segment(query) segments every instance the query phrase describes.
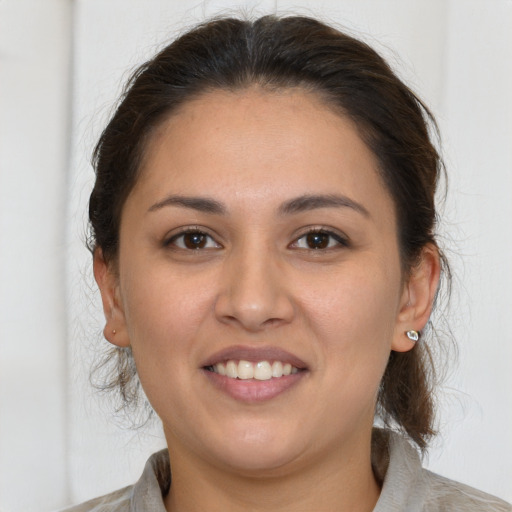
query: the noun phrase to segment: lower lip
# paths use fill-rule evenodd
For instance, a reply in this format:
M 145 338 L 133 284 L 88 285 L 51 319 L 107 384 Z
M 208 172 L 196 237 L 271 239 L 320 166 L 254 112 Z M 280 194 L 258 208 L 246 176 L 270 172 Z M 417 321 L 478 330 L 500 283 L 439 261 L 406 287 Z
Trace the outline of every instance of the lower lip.
M 213 383 L 215 387 L 234 399 L 245 402 L 261 402 L 270 400 L 285 392 L 299 383 L 305 375 L 306 371 L 300 371 L 297 373 L 277 378 L 272 378 L 268 380 L 244 379 L 229 378 L 203 368 L 203 372 L 209 380 Z

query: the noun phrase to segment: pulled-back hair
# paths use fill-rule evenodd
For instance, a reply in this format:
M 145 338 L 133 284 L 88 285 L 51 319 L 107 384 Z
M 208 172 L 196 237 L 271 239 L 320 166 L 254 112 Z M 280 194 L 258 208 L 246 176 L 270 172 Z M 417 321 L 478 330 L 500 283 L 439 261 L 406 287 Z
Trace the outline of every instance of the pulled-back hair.
M 299 88 L 315 93 L 331 108 L 354 122 L 362 138 L 378 159 L 378 171 L 394 202 L 402 267 L 405 277 L 418 261 L 426 244 L 436 245 L 434 234 L 436 215 L 434 198 L 442 163 L 429 135 L 429 126 L 438 131 L 432 115 L 421 101 L 394 73 L 385 61 L 367 44 L 311 18 L 266 16 L 253 21 L 228 18 L 209 21 L 181 36 L 136 70 L 127 84 L 119 105 L 95 148 L 93 160 L 96 172 L 96 182 L 90 198 L 89 210 L 91 231 L 89 246 L 93 252 L 100 247 L 107 262 L 115 264 L 118 250 L 121 212 L 126 199 L 137 180 L 147 143 L 156 127 L 192 98 L 214 90 L 238 91 L 255 85 L 267 90 Z M 411 351 L 401 353 L 391 352 L 378 395 L 377 412 L 385 424 L 404 430 L 422 450 L 433 433 L 434 407 L 433 399 L 434 367 L 428 344 L 430 328 Z M 115 373 L 105 387 L 119 390 L 125 402 L 136 401 L 139 384 L 130 349 L 113 348 L 107 360 L 115 365 Z

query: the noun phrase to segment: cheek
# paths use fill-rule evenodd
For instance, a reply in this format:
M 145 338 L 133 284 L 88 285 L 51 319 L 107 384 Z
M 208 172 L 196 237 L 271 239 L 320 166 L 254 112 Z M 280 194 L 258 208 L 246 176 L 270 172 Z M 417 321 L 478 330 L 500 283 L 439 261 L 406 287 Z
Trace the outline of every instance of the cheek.
M 143 272 L 131 271 L 124 279 L 123 301 L 127 327 L 134 354 L 138 354 L 146 359 L 153 359 L 158 366 L 180 362 L 178 355 L 186 351 L 189 355 L 194 349 L 193 339 L 204 324 L 212 307 L 214 287 L 205 285 L 207 277 L 199 273 L 195 276 L 184 276 L 175 271 L 171 273 L 164 267 L 154 265 L 145 267 Z
M 303 283 L 302 305 L 315 329 L 321 331 L 325 338 L 338 345 L 338 340 L 356 339 L 360 342 L 369 343 L 386 340 L 390 343 L 397 312 L 400 293 L 400 272 L 388 271 L 382 268 L 371 271 L 371 265 L 354 265 L 349 268 L 348 266 L 340 270 L 330 273 L 321 279 L 316 279 L 313 286 Z
M 373 418 L 376 397 L 380 382 L 390 354 L 397 309 L 399 279 L 389 279 L 385 271 L 371 274 L 354 269 L 349 272 L 331 278 L 338 284 L 334 287 L 327 281 L 323 287 L 318 282 L 317 293 L 308 295 L 308 303 L 303 306 L 309 310 L 310 327 L 318 344 L 322 346 L 324 356 L 321 360 L 322 365 L 318 369 L 331 396 L 336 397 L 331 404 L 331 413 L 334 418 L 344 418 L 341 425 L 336 424 L 336 428 L 344 428 L 345 422 L 357 421 L 362 417 Z
M 198 353 L 199 349 L 195 341 L 203 327 L 211 307 L 212 287 L 199 286 L 199 279 L 187 279 L 169 276 L 167 272 L 160 272 L 156 266 L 152 270 L 141 273 L 132 272 L 127 276 L 124 297 L 126 323 L 139 378 L 146 395 L 155 410 L 159 415 L 178 411 L 180 416 L 185 416 L 191 393 L 190 376 L 196 374 L 200 357 Z
M 309 310 L 308 318 L 316 339 L 324 351 L 320 372 L 324 373 L 327 385 L 339 398 L 339 404 L 342 409 L 338 414 L 343 414 L 343 407 L 358 409 L 364 403 L 372 410 L 376 393 L 390 353 L 396 318 L 400 289 L 399 272 L 393 272 L 392 266 L 387 273 L 385 268 L 374 268 L 373 272 L 368 271 L 370 266 L 363 265 L 351 268 L 337 274 L 331 275 L 331 279 L 316 283 L 316 291 L 309 294 L 304 308 Z

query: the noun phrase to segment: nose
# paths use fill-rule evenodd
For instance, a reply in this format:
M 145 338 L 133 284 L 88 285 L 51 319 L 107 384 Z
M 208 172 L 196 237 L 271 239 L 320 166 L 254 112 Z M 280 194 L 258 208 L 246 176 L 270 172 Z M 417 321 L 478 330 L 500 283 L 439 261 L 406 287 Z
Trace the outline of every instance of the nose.
M 256 332 L 291 322 L 295 313 L 293 301 L 288 290 L 286 274 L 271 251 L 263 249 L 249 250 L 234 254 L 226 260 L 221 278 L 220 291 L 215 304 L 215 314 L 220 322 L 238 326 L 250 332 Z

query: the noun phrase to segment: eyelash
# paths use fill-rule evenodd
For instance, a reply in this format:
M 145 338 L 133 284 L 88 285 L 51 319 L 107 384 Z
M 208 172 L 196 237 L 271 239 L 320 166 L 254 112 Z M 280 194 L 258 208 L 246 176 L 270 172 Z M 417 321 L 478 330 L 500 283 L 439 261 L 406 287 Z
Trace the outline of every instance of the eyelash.
M 172 236 L 163 242 L 165 247 L 172 246 L 176 248 L 184 250 L 195 251 L 203 249 L 221 248 L 222 246 L 215 241 L 212 236 L 207 233 L 203 230 L 198 228 L 190 228 L 182 231 Z M 213 242 L 213 247 L 204 247 L 206 246 L 198 247 L 190 247 L 182 246 L 178 245 L 177 240 L 182 239 L 184 245 L 186 245 L 185 238 L 188 235 L 197 235 L 205 238 Z M 210 244 L 207 240 L 205 244 Z
M 345 247 L 349 247 L 349 243 L 348 239 L 344 236 L 329 229 L 321 227 L 316 227 L 308 230 L 295 240 L 291 245 L 291 247 L 295 247 L 302 250 L 319 251 L 333 250 Z M 323 235 L 329 238 L 326 247 L 298 247 L 298 242 L 303 239 L 307 239 L 307 237 L 313 235 Z M 331 245 L 333 239 L 336 243 L 333 245 Z
M 320 227 L 316 227 L 308 230 L 297 238 L 288 246 L 299 250 L 322 251 L 331 250 L 339 248 L 349 247 L 349 242 L 347 238 L 329 229 Z M 172 246 L 178 249 L 192 251 L 222 248 L 221 244 L 215 241 L 211 235 L 199 228 L 189 228 L 178 233 L 165 240 L 163 245 L 167 247 Z M 298 242 L 312 235 L 322 235 L 328 238 L 326 247 L 300 247 Z M 194 247 L 187 247 L 185 239 L 186 235 L 197 235 L 200 237 L 204 237 L 205 245 Z M 181 245 L 176 242 L 181 239 L 182 241 Z M 335 243 L 333 244 L 333 239 Z

